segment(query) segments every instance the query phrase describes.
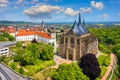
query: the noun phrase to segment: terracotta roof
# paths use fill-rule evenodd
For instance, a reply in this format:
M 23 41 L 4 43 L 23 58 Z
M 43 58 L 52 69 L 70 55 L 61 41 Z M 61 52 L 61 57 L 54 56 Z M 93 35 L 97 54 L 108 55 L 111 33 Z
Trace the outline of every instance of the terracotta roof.
M 38 32 L 37 32 L 30 30 L 19 30 L 16 36 L 23 36 L 32 35 L 36 35 L 47 38 L 52 38 L 51 35 L 48 34 L 42 31 Z
M 16 31 L 14 27 L 6 28 L 8 27 L 2 27 L 0 30 L 2 32 L 14 33 Z
M 51 35 L 41 31 L 42 32 L 38 32 L 38 36 L 44 37 L 47 38 L 52 38 Z
M 24 36 L 29 35 L 33 35 L 38 34 L 36 32 L 28 30 L 19 30 L 16 36 Z

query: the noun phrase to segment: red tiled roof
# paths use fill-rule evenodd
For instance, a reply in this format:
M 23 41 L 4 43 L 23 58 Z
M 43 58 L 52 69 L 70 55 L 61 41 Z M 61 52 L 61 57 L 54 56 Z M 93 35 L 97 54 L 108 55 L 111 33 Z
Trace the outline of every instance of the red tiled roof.
M 22 36 L 29 35 L 33 35 L 38 34 L 36 32 L 28 30 L 19 30 L 16 36 Z
M 6 28 L 8 27 L 2 27 L 0 30 L 2 32 L 14 33 L 16 31 L 14 27 Z
M 23 36 L 32 35 L 36 35 L 47 38 L 52 38 L 51 35 L 48 34 L 42 31 L 38 32 L 37 32 L 30 30 L 19 30 L 16 36 Z
M 48 34 L 44 32 L 38 32 L 38 36 L 39 36 L 47 38 L 52 38 L 51 35 Z

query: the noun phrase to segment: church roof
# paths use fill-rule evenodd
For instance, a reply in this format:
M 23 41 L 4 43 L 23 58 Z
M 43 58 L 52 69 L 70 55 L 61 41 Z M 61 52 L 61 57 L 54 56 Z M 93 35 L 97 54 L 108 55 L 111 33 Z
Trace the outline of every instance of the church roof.
M 71 30 L 74 34 L 78 36 L 84 34 L 88 32 L 85 26 L 85 23 L 83 19 L 83 25 L 81 21 L 81 16 L 79 12 L 79 18 L 78 25 L 76 21 L 74 23 L 71 29 L 70 30 L 70 31 L 68 31 L 67 35 L 68 34 L 70 33 L 68 32 L 71 32 Z

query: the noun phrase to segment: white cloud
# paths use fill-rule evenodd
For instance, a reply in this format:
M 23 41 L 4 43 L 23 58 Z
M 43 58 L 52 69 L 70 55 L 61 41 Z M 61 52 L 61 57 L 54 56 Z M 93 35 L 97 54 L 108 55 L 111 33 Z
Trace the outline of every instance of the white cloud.
M 0 0 L 0 8 L 7 7 L 8 3 L 8 0 Z
M 110 17 L 106 14 L 103 14 L 100 16 L 104 19 L 106 19 Z
M 91 6 L 95 8 L 100 10 L 103 9 L 104 5 L 102 2 L 99 2 L 91 1 Z
M 62 9 L 58 6 L 55 6 L 42 4 L 41 5 L 35 6 L 32 7 L 23 11 L 25 14 L 31 17 L 36 18 L 52 18 L 52 14 L 55 10 L 56 13 L 56 11 L 60 11 Z
M 19 5 L 23 2 L 23 0 L 19 0 L 15 3 Z
M 92 12 L 92 8 L 88 7 L 90 8 L 80 8 L 80 11 L 84 13 L 88 13 Z
M 65 12 L 64 10 L 65 15 L 70 16 L 74 16 L 78 14 L 79 12 L 80 11 L 75 11 L 71 8 L 66 8 Z

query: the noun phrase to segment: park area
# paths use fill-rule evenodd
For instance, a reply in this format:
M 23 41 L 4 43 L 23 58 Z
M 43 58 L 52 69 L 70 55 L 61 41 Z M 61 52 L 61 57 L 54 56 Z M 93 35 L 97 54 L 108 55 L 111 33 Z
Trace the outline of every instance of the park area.
M 10 51 L 11 55 L 8 57 L 2 57 L 1 61 L 3 62 L 11 68 L 17 72 L 25 76 L 30 76 L 30 77 L 34 74 L 50 66 L 55 65 L 55 64 L 53 60 L 54 55 L 53 50 L 53 46 L 51 45 L 49 45 L 41 43 L 30 43 L 25 46 L 22 46 L 23 42 L 19 42 L 15 45 L 17 46 L 12 46 L 10 47 Z

